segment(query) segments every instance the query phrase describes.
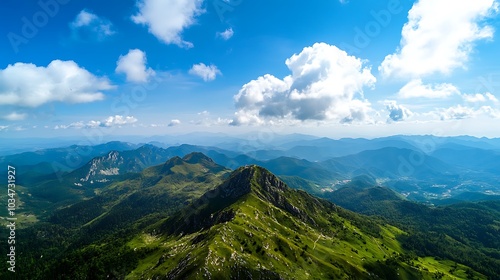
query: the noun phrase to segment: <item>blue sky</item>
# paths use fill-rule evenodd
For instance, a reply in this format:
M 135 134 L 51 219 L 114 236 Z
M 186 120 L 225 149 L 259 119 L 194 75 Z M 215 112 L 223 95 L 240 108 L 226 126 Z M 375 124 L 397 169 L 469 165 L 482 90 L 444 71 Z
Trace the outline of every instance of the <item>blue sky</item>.
M 0 10 L 0 137 L 46 137 L 96 134 L 111 135 L 153 135 L 187 133 L 197 131 L 236 133 L 264 130 L 282 133 L 298 132 L 333 137 L 372 137 L 396 134 L 468 135 L 499 137 L 498 121 L 500 117 L 500 58 L 498 51 L 499 6 L 496 0 L 436 0 L 332 1 L 164 0 L 94 1 L 60 0 L 21 1 L 5 0 Z

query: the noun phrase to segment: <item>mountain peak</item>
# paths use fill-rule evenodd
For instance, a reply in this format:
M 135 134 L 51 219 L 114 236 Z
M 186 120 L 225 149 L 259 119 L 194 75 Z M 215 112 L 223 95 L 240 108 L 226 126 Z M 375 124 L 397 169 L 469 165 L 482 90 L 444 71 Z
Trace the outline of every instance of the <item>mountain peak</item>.
M 232 172 L 228 179 L 216 188 L 209 191 L 196 201 L 185 211 L 183 216 L 178 216 L 164 225 L 164 229 L 169 233 L 191 233 L 206 228 L 210 227 L 216 224 L 229 221 L 233 219 L 236 211 L 233 205 L 238 205 L 238 201 L 247 199 L 246 196 L 250 195 L 266 204 L 273 205 L 310 224 L 316 224 L 314 220 L 304 211 L 298 208 L 299 202 L 293 193 L 296 192 L 285 185 L 286 184 L 265 168 L 255 165 L 247 165 Z M 310 196 L 301 192 L 301 196 L 310 198 Z M 315 203 L 320 201 L 314 199 Z
M 182 165 L 184 162 L 179 156 L 175 156 L 171 158 L 164 163 L 162 169 L 161 168 L 161 173 L 168 173 L 168 174 L 172 173 L 171 168 L 178 165 Z
M 201 153 L 195 152 L 187 155 L 182 158 L 178 156 L 175 156 L 166 161 L 164 164 L 153 168 L 149 170 L 154 170 L 154 173 L 159 174 L 167 175 L 176 173 L 181 174 L 184 176 L 190 176 L 195 173 L 200 174 L 217 173 L 226 170 L 226 168 L 216 163 L 210 158 Z
M 213 191 L 219 192 L 219 197 L 224 199 L 229 198 L 236 199 L 246 194 L 250 193 L 253 179 L 256 173 L 256 166 L 246 166 L 239 168 L 232 173 L 227 181 L 218 188 Z
M 285 183 L 265 168 L 255 165 L 246 165 L 235 170 L 224 184 L 219 187 L 218 191 L 221 198 L 238 198 L 248 193 L 253 192 L 263 199 L 269 200 L 273 201 L 273 194 L 283 192 L 288 188 Z
M 144 150 L 154 150 L 160 148 L 152 144 L 147 143 L 149 144 L 145 144 L 139 147 L 137 150 L 141 151 Z
M 194 164 L 198 163 L 207 162 L 213 163 L 213 160 L 204 154 L 200 152 L 193 152 L 183 157 L 183 160 L 188 163 Z

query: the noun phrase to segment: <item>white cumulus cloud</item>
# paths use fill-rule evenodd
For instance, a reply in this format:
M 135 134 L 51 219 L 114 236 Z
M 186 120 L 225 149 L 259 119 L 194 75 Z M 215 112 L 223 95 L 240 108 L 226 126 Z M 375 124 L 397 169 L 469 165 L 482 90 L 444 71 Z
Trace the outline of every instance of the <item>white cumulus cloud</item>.
M 440 113 L 441 120 L 442 120 L 465 119 L 473 117 L 476 113 L 476 111 L 472 108 L 467 107 L 459 105 L 457 105 L 452 107 L 440 110 L 439 115 Z
M 137 24 L 146 25 L 150 33 L 166 44 L 174 44 L 182 47 L 189 48 L 193 47 L 192 42 L 184 41 L 181 36 L 182 31 L 194 24 L 196 16 L 197 16 L 205 12 L 201 7 L 203 0 L 140 0 L 136 3 L 139 10 L 138 14 L 132 16 L 132 20 Z
M 201 78 L 205 81 L 211 81 L 215 80 L 217 75 L 221 75 L 222 74 L 220 70 L 214 65 L 210 65 L 208 66 L 203 63 L 199 63 L 192 66 L 193 67 L 189 70 L 189 74 L 197 76 Z
M 465 102 L 473 103 L 486 102 L 486 98 L 485 95 L 478 93 L 476 94 L 463 94 L 462 96 Z
M 46 67 L 23 63 L 17 63 L 13 65 L 9 65 L 4 69 L 0 69 L 0 105 L 14 105 L 28 107 L 37 107 L 43 104 L 51 102 L 84 103 L 96 101 L 104 99 L 104 94 L 100 91 L 112 89 L 113 87 L 107 78 L 95 76 L 83 68 L 79 67 L 74 61 L 68 61 L 54 60 Z
M 384 102 L 387 110 L 389 111 L 389 121 L 393 121 L 395 122 L 404 120 L 412 116 L 413 114 L 409 109 L 402 105 L 397 104 L 397 102 L 392 100 L 388 100 Z
M 450 96 L 454 94 L 459 94 L 460 92 L 456 87 L 451 84 L 446 83 L 436 84 L 423 84 L 422 79 L 414 79 L 408 83 L 399 90 L 398 96 L 401 98 L 445 98 Z
M 487 118 L 500 119 L 500 110 L 496 108 L 490 107 L 492 106 L 471 107 L 459 105 L 456 105 L 448 108 L 440 108 L 430 112 L 430 116 L 431 115 L 437 116 L 440 120 L 459 120 L 475 118 L 483 118 L 481 119 Z
M 481 113 L 486 115 L 492 118 L 499 119 L 500 119 L 500 110 L 496 109 L 497 108 L 493 108 L 490 106 L 481 106 L 478 111 Z
M 495 102 L 493 103 L 498 103 L 499 101 L 496 97 L 496 96 L 488 92 L 483 95 L 490 101 Z
M 117 66 L 115 70 L 118 73 L 123 73 L 126 75 L 127 81 L 138 83 L 147 82 L 150 77 L 155 75 L 155 71 L 150 68 L 147 68 L 146 64 L 147 64 L 146 54 L 142 51 L 138 49 L 131 49 L 126 55 L 120 56 L 117 62 Z
M 484 94 L 488 100 L 489 100 L 495 103 L 498 103 L 499 101 L 496 97 L 496 96 L 488 92 Z
M 472 103 L 483 103 L 489 101 L 494 103 L 498 103 L 499 101 L 494 95 L 488 92 L 487 93 L 481 94 L 482 93 L 470 94 L 462 94 L 462 97 L 465 102 Z
M 498 11 L 498 3 L 494 0 L 420 0 L 413 5 L 408 14 L 408 21 L 402 29 L 402 38 L 397 53 L 386 56 L 379 69 L 384 76 L 398 76 L 415 78 L 438 73 L 448 74 L 454 69 L 464 67 L 467 61 L 476 41 L 493 38 L 494 28 L 484 23 L 485 19 Z
M 110 116 L 100 123 L 100 126 L 106 127 L 121 126 L 132 124 L 137 122 L 138 121 L 136 117 L 130 116 L 126 116 L 117 115 L 113 116 Z
M 260 124 L 266 121 L 281 120 L 325 120 L 343 123 L 354 122 L 365 122 L 370 120 L 368 113 L 372 110 L 369 102 L 364 99 L 363 91 L 364 87 L 372 87 L 377 80 L 371 73 L 371 69 L 365 66 L 362 60 L 348 54 L 334 46 L 323 43 L 317 43 L 312 46 L 304 48 L 299 54 L 295 54 L 284 62 L 292 74 L 282 79 L 277 78 L 269 74 L 257 78 L 244 85 L 234 98 L 237 111 L 231 125 L 254 124 Z
M 86 9 L 82 10 L 70 24 L 75 39 L 83 39 L 81 40 L 94 39 L 101 40 L 112 35 L 116 33 L 113 29 L 113 24 L 108 20 L 104 18 L 100 17 Z
M 234 34 L 234 32 L 232 28 L 229 28 L 222 32 L 217 32 L 217 36 L 225 40 L 229 40 Z
M 176 126 L 182 123 L 181 122 L 181 121 L 177 119 L 173 119 L 173 121 L 172 119 L 168 125 L 169 127 Z

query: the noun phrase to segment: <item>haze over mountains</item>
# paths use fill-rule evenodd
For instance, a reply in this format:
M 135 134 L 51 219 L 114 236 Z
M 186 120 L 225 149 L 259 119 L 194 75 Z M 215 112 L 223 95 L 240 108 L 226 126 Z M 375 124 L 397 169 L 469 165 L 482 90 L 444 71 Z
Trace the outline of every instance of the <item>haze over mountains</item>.
M 257 164 L 280 176 L 293 186 L 296 180 L 306 180 L 304 188 L 318 194 L 334 190 L 347 181 L 362 175 L 372 178 L 376 183 L 393 189 L 411 199 L 433 203 L 445 199 L 452 199 L 465 193 L 472 193 L 476 195 L 500 195 L 498 182 L 500 171 L 500 139 L 494 139 L 467 137 L 397 136 L 373 139 L 342 139 L 336 140 L 303 135 L 277 136 L 265 142 L 253 141 L 246 142 L 236 138 L 213 135 L 210 141 L 213 145 L 191 145 L 185 144 L 170 146 L 156 142 L 152 144 L 133 144 L 121 142 L 111 142 L 94 146 L 81 146 L 75 145 L 63 148 L 48 149 L 0 157 L 2 163 L 16 163 L 19 173 L 27 176 L 19 176 L 19 180 L 35 185 L 51 179 L 62 180 L 76 186 L 106 183 L 119 175 L 141 171 L 147 167 L 159 164 L 175 156 L 183 156 L 192 152 L 201 152 L 210 157 L 217 163 L 231 169 L 248 164 Z M 233 145 L 234 141 L 240 141 L 238 145 Z
M 106 278 L 157 279 L 298 279 L 332 279 L 345 277 L 355 279 L 463 279 L 475 277 L 481 279 L 500 277 L 500 204 L 500 140 L 466 137 L 398 136 L 374 139 L 332 139 L 301 135 L 285 135 L 263 142 L 213 136 L 210 145 L 111 142 L 92 146 L 75 145 L 2 156 L 0 162 L 15 166 L 17 171 L 17 193 L 19 201 L 19 233 L 23 238 L 23 255 L 18 266 L 27 269 L 19 274 L 37 279 L 97 279 Z

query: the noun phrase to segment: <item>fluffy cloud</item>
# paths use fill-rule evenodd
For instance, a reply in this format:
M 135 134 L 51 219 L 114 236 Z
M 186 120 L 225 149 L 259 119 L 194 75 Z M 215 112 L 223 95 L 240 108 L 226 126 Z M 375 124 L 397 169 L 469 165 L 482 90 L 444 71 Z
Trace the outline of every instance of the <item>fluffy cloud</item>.
M 490 101 L 495 102 L 493 103 L 498 103 L 499 101 L 496 97 L 496 96 L 488 92 L 489 93 L 486 93 L 484 94 L 486 98 Z
M 450 96 L 454 94 L 460 94 L 459 90 L 454 86 L 450 84 L 446 83 L 430 85 L 428 84 L 423 84 L 421 79 L 414 79 L 408 83 L 403 87 L 399 91 L 398 96 L 401 98 L 445 98 Z
M 218 68 L 214 65 L 210 65 L 208 66 L 203 63 L 199 63 L 192 66 L 193 67 L 189 70 L 189 74 L 194 75 L 200 77 L 205 81 L 211 81 L 215 80 L 217 75 L 221 75 L 222 74 Z
M 73 22 L 70 23 L 70 26 L 73 32 L 74 39 L 80 39 L 84 40 L 93 39 L 101 40 L 111 35 L 115 34 L 112 23 L 108 20 L 100 17 L 84 9 L 77 15 Z
M 195 17 L 203 13 L 204 11 L 201 7 L 203 0 L 140 0 L 136 3 L 139 9 L 139 13 L 131 18 L 137 24 L 146 25 L 150 33 L 166 44 L 174 44 L 182 47 L 189 48 L 194 47 L 192 43 L 183 40 L 181 36 L 182 31 L 195 23 Z
M 13 65 L 9 65 L 6 69 L 0 70 L 0 105 L 13 105 L 29 107 L 36 107 L 46 103 L 52 102 L 83 103 L 97 101 L 105 98 L 101 91 L 113 88 L 108 79 L 95 76 L 72 61 L 68 61 L 54 60 L 46 67 L 23 63 L 17 63 Z
M 387 110 L 389 111 L 389 121 L 393 121 L 395 122 L 404 120 L 412 116 L 413 114 L 409 109 L 401 105 L 398 105 L 396 101 L 389 100 L 384 102 Z
M 176 126 L 182 123 L 181 122 L 181 121 L 177 119 L 173 119 L 173 121 L 172 119 L 168 125 L 169 127 Z
M 471 103 L 475 103 L 484 102 L 486 101 L 486 97 L 482 94 L 478 94 L 480 93 L 476 94 L 463 94 L 462 96 L 464 100 L 465 101 Z
M 440 110 L 439 114 L 442 121 L 443 120 L 464 119 L 470 118 L 474 116 L 477 112 L 472 108 L 466 107 L 459 105 Z
M 150 77 L 155 75 L 155 71 L 150 68 L 146 67 L 147 60 L 144 52 L 138 49 L 129 50 L 129 51 L 126 55 L 120 56 L 117 62 L 117 66 L 115 71 L 118 73 L 123 73 L 126 75 L 127 81 L 139 83 L 143 82 L 147 82 Z
M 478 93 L 476 94 L 462 94 L 462 98 L 463 98 L 465 102 L 472 103 L 478 103 L 490 101 L 496 103 L 498 103 L 499 102 L 497 98 L 492 94 L 491 93 L 487 93 L 483 94 Z
M 138 121 L 135 117 L 131 116 L 126 116 L 126 117 L 119 115 L 114 115 L 116 116 L 111 116 L 104 120 L 101 124 L 101 126 L 107 127 L 120 126 L 132 124 L 137 122 Z
M 229 40 L 234 34 L 234 32 L 232 28 L 228 28 L 230 29 L 227 29 L 223 32 L 217 32 L 217 36 L 225 40 Z
M 26 119 L 27 115 L 28 114 L 22 113 L 13 112 L 10 114 L 6 115 L 2 117 L 2 119 L 12 121 L 18 121 Z
M 492 38 L 494 31 L 492 27 L 485 24 L 483 20 L 498 10 L 498 3 L 494 0 L 470 0 L 466 1 L 446 0 L 419 0 L 410 10 L 408 16 L 408 22 L 403 26 L 401 43 L 396 53 L 386 56 L 379 69 L 385 76 L 420 77 L 437 73 L 447 74 L 457 67 L 464 67 L 473 48 L 474 42 L 479 40 Z
M 131 116 L 126 116 L 116 115 L 114 116 L 110 116 L 103 120 L 99 121 L 93 120 L 86 122 L 81 121 L 72 123 L 68 125 L 58 125 L 53 128 L 56 129 L 62 129 L 75 128 L 79 129 L 84 128 L 88 129 L 100 127 L 104 127 L 108 128 L 113 127 L 119 127 L 133 124 L 139 121 L 135 117 Z
M 368 114 L 371 110 L 371 105 L 364 99 L 363 88 L 373 86 L 376 81 L 369 67 L 365 67 L 360 59 L 352 56 L 334 46 L 323 43 L 317 43 L 310 47 L 304 48 L 301 53 L 295 54 L 284 62 L 292 74 L 281 79 L 268 74 L 251 81 L 243 86 L 235 97 L 235 104 L 238 110 L 235 114 L 236 118 L 232 121 L 232 125 L 251 124 L 261 124 L 267 120 L 278 119 L 298 120 L 302 121 L 309 120 L 324 120 L 335 121 L 343 123 L 356 121 L 363 122 L 369 119 Z
M 479 110 L 481 113 L 486 115 L 492 118 L 499 119 L 500 119 L 500 110 L 493 108 L 490 106 L 482 106 Z
M 447 108 L 441 108 L 431 112 L 427 115 L 436 116 L 441 120 L 459 120 L 475 118 L 483 118 L 481 119 L 487 118 L 500 119 L 500 110 L 496 108 L 490 106 L 472 107 L 458 105 Z

